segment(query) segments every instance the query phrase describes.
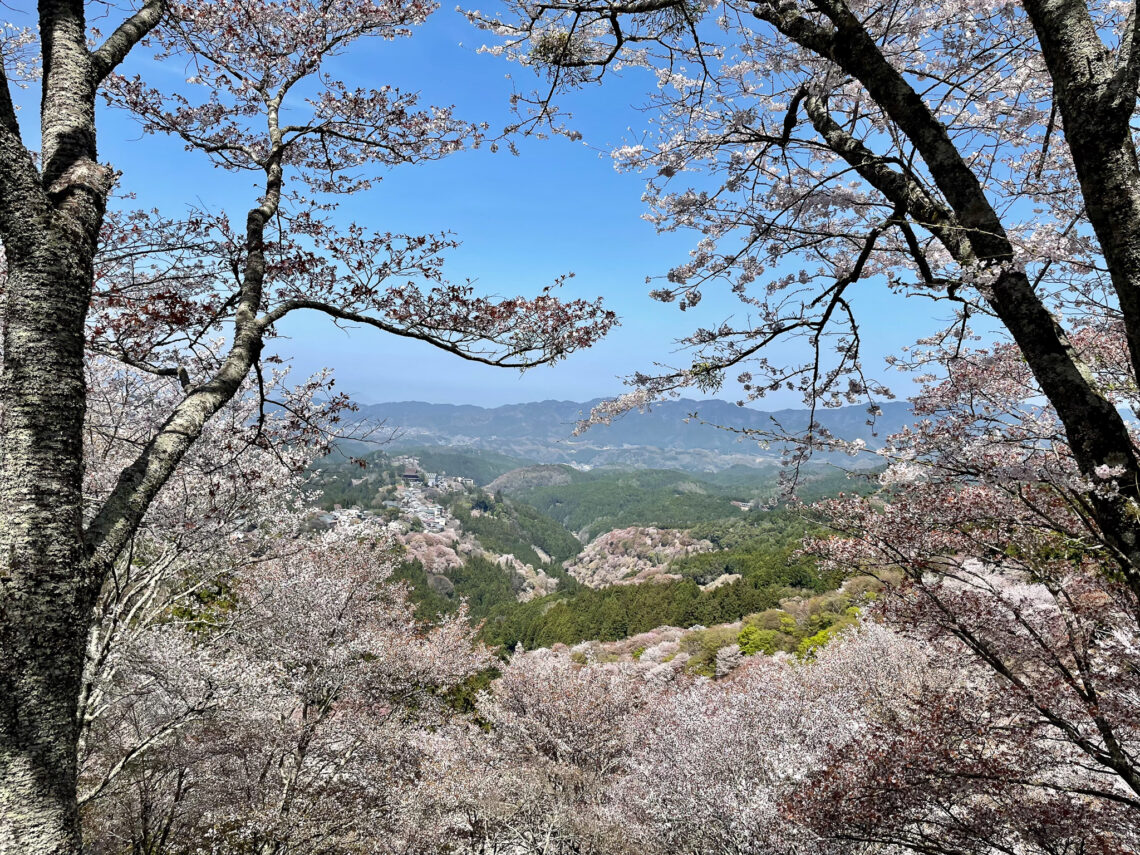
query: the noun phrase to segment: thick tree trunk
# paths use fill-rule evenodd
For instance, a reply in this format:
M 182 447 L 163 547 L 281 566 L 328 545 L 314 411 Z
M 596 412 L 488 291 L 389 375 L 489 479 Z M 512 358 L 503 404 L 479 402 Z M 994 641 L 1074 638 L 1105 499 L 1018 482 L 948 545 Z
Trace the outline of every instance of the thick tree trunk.
M 1127 31 L 1114 51 L 1109 51 L 1086 5 L 1068 0 L 1026 0 L 1024 7 L 1036 31 L 1053 84 L 1055 102 L 1063 121 L 1064 135 L 1079 180 L 1086 213 L 1100 245 L 1120 306 L 1134 372 L 1140 379 L 1140 170 L 1130 121 L 1136 109 L 1140 59 L 1134 27 Z
M 82 432 L 85 404 L 83 330 L 92 279 L 90 236 L 70 232 L 56 222 L 30 256 L 11 260 L 5 307 L 4 362 L 0 385 L 3 412 L 0 424 L 0 853 L 78 853 L 80 842 L 76 803 L 76 704 L 94 582 L 82 538 Z
M 76 712 L 90 612 L 109 561 L 86 544 L 83 528 L 83 425 L 85 412 L 84 343 L 85 319 L 93 282 L 93 258 L 113 175 L 97 161 L 94 102 L 97 85 L 160 20 L 165 0 L 150 0 L 122 23 L 95 54 L 88 50 L 83 0 L 40 0 L 38 4 L 43 67 L 39 157 L 42 172 L 23 143 L 4 72 L 0 67 L 0 235 L 6 254 L 2 372 L 0 376 L 0 801 L 0 855 L 79 855 L 81 842 L 76 795 L 78 722 Z

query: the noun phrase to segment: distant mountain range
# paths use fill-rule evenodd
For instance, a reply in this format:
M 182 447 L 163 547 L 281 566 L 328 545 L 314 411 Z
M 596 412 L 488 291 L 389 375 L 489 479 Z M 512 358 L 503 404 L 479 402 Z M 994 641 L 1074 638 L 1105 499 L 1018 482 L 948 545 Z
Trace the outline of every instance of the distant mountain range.
M 382 421 L 398 435 L 390 447 L 445 446 L 487 450 L 541 463 L 564 463 L 589 466 L 625 466 L 716 471 L 735 465 L 770 464 L 780 457 L 784 449 L 776 444 L 765 445 L 737 430 L 771 431 L 778 425 L 792 434 L 806 429 L 810 411 L 803 409 L 763 411 L 718 400 L 695 401 L 684 399 L 655 404 L 647 413 L 632 412 L 608 425 L 594 426 L 580 436 L 573 436 L 575 426 L 601 399 L 585 402 L 549 401 L 484 408 L 479 406 L 397 402 L 362 406 L 360 416 Z M 910 405 L 901 401 L 882 404 L 882 413 L 872 421 L 865 406 L 816 410 L 815 420 L 834 435 L 847 440 L 863 439 L 870 450 L 881 446 L 885 437 L 913 421 Z

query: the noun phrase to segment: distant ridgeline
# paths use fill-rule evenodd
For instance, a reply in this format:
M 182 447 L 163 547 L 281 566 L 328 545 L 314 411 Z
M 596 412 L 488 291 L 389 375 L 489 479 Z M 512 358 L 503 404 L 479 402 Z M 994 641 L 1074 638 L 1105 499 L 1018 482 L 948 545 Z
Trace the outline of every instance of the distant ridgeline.
M 716 472 L 738 463 L 749 466 L 777 463 L 784 448 L 774 444 L 765 448 L 748 436 L 712 426 L 719 425 L 741 430 L 800 432 L 807 427 L 810 415 L 807 409 L 762 411 L 717 400 L 682 400 L 657 403 L 646 413 L 633 412 L 607 425 L 594 426 L 580 436 L 571 435 L 576 425 L 599 400 L 580 402 L 550 401 L 485 408 L 475 406 L 401 402 L 362 406 L 361 416 L 381 420 L 398 434 L 392 448 L 435 446 L 464 447 L 494 452 L 535 463 L 565 463 L 590 466 L 620 465 Z M 863 440 L 870 450 L 882 446 L 883 438 L 913 420 L 909 403 L 884 402 L 880 414 L 872 419 L 865 406 L 816 409 L 815 422 L 837 437 L 850 441 Z M 852 466 L 852 459 L 843 455 L 846 466 Z
M 710 474 L 658 469 L 596 468 L 585 471 L 563 464 L 534 464 L 496 452 L 468 448 L 418 447 L 365 454 L 363 467 L 339 454 L 320 461 L 314 481 L 327 525 L 372 516 L 389 525 L 406 554 L 396 577 L 407 582 L 422 619 L 453 612 L 465 601 L 472 619 L 483 622 L 483 639 L 506 650 L 589 640 L 616 641 L 663 626 L 699 627 L 690 638 L 694 668 L 710 667 L 718 647 L 738 642 L 746 652 L 807 649 L 851 617 L 846 611 L 856 603 L 835 589 L 841 580 L 820 575 L 812 561 L 795 555 L 804 536 L 817 529 L 803 511 L 779 503 L 779 466 L 769 463 L 755 467 L 735 465 Z M 829 465 L 812 464 L 803 470 L 798 495 L 808 501 L 840 492 L 867 492 L 876 488 L 867 471 L 848 473 Z M 421 519 L 408 508 L 436 508 Z

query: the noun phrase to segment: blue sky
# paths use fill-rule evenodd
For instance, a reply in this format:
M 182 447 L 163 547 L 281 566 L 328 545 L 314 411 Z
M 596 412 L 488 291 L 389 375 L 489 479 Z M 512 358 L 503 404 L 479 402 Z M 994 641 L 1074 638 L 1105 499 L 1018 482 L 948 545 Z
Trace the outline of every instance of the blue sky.
M 519 156 L 482 150 L 460 152 L 442 161 L 396 169 L 370 191 L 343 200 L 340 215 L 369 227 L 408 233 L 452 231 L 464 244 L 449 257 L 449 274 L 454 280 L 473 279 L 485 292 L 497 294 L 535 293 L 565 271 L 577 274 L 562 291 L 565 296 L 604 297 L 623 324 L 601 344 L 562 363 L 521 374 L 461 361 L 425 345 L 360 328 L 347 334 L 317 315 L 299 316 L 286 322 L 276 347 L 302 375 L 329 365 L 338 377 L 338 387 L 363 403 L 403 400 L 494 405 L 552 398 L 582 400 L 621 393 L 623 376 L 673 359 L 675 340 L 699 325 L 715 324 L 739 312 L 735 299 L 709 291 L 699 308 L 684 313 L 648 299 L 646 279 L 683 260 L 698 237 L 693 233 L 659 234 L 641 218 L 643 178 L 614 171 L 608 152 L 614 146 L 638 137 L 646 116 L 636 108 L 655 81 L 644 71 L 630 70 L 604 87 L 585 90 L 565 102 L 584 141 L 521 139 Z M 421 104 L 454 104 L 458 116 L 501 127 L 510 120 L 508 99 L 513 86 L 528 91 L 535 83 L 529 71 L 476 50 L 485 38 L 454 10 L 441 9 L 408 40 L 360 42 L 337 73 L 353 86 L 393 85 L 421 93 Z M 104 109 L 100 119 L 100 155 L 124 171 L 123 186 L 137 194 L 139 204 L 174 211 L 191 203 L 224 210 L 239 222 L 257 192 L 250 176 L 213 169 L 201 155 L 187 153 L 173 140 L 142 136 L 131 119 Z M 930 302 L 886 297 L 881 307 L 867 294 L 866 361 L 869 369 L 882 364 L 881 357 L 930 330 Z M 123 72 L 167 76 L 175 86 L 186 76 L 180 67 L 159 67 L 144 50 L 131 57 Z M 762 409 L 799 405 L 799 396 L 789 393 L 761 401 Z M 34 117 L 35 91 L 27 91 L 24 120 Z

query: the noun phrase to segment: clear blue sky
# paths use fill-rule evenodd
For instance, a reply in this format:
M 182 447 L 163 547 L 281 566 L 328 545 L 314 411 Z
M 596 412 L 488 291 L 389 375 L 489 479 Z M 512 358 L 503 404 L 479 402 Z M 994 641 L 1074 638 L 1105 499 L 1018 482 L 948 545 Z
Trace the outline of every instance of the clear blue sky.
M 341 215 L 370 227 L 408 233 L 453 231 L 464 245 L 450 256 L 449 271 L 453 280 L 474 279 L 484 291 L 502 295 L 536 292 L 564 271 L 577 274 L 562 291 L 565 296 L 604 297 L 622 321 L 605 342 L 556 366 L 520 373 L 463 362 L 424 345 L 362 329 L 346 334 L 320 316 L 300 316 L 284 324 L 276 349 L 290 358 L 298 375 L 329 366 L 335 370 L 339 388 L 363 403 L 403 400 L 492 405 L 553 398 L 580 400 L 621 393 L 621 377 L 671 359 L 675 340 L 699 325 L 715 324 L 738 312 L 739 304 L 728 296 L 707 292 L 700 308 L 684 313 L 648 299 L 645 279 L 681 261 L 698 238 L 690 233 L 659 235 L 641 218 L 643 178 L 614 171 L 608 154 L 610 147 L 637 137 L 647 115 L 635 109 L 655 83 L 649 74 L 633 69 L 603 88 L 586 89 L 568 102 L 584 141 L 520 139 L 520 156 L 481 150 L 461 152 L 442 161 L 394 170 L 371 191 L 343 200 Z M 528 91 L 535 83 L 528 70 L 476 51 L 485 38 L 452 9 L 440 9 L 411 39 L 360 42 L 337 73 L 353 86 L 376 87 L 386 84 L 421 93 L 421 104 L 454 104 L 458 116 L 500 127 L 511 119 L 507 101 L 513 85 Z M 123 187 L 136 193 L 139 205 L 175 211 L 191 202 L 226 211 L 239 223 L 257 191 L 250 176 L 213 169 L 201 155 L 187 153 L 174 140 L 142 136 L 131 119 L 104 109 L 100 119 L 100 154 L 124 172 Z M 865 299 L 867 368 L 881 366 L 881 357 L 929 331 L 932 303 L 884 297 L 882 307 Z M 122 71 L 180 83 L 187 75 L 181 67 L 157 66 L 145 50 L 134 55 Z M 757 404 L 762 408 L 800 405 L 792 393 Z M 37 92 L 25 91 L 23 120 L 33 119 Z

